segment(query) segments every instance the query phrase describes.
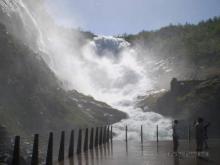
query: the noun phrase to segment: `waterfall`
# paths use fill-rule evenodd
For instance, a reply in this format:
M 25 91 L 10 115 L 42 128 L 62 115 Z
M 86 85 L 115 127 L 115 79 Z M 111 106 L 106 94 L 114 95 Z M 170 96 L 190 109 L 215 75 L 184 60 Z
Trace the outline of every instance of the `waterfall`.
M 128 42 L 121 38 L 117 38 L 112 36 L 99 36 L 87 41 L 83 45 L 77 40 L 81 37 L 79 33 L 74 33 L 58 26 L 53 23 L 42 6 L 43 5 L 32 0 L 29 3 L 28 0 L 2 0 L 0 3 L 1 12 L 4 17 L 3 22 L 7 27 L 11 33 L 28 45 L 41 56 L 63 84 L 63 88 L 67 90 L 71 90 L 75 89 L 87 95 L 91 95 L 96 99 L 108 103 L 113 107 L 128 113 L 128 118 L 114 125 L 118 140 L 123 138 L 122 128 L 127 124 L 129 128 L 129 138 L 134 139 L 138 138 L 141 123 L 146 128 L 145 135 L 149 140 L 155 137 L 155 128 L 156 124 L 161 125 L 161 136 L 165 138 L 169 138 L 171 133 L 170 126 L 170 120 L 154 112 L 144 112 L 140 109 L 134 107 L 137 96 L 146 95 L 146 91 L 154 90 L 154 81 L 150 74 L 153 69 L 149 70 L 145 68 L 152 68 L 156 67 L 155 62 L 139 54 Z

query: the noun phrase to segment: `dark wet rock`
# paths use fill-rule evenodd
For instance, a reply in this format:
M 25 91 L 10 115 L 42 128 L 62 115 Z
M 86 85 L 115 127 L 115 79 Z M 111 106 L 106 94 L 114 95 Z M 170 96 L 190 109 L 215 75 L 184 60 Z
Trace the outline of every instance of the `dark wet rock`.
M 220 136 L 220 122 L 219 118 L 220 114 L 219 108 L 220 110 L 220 76 L 216 76 L 203 80 L 191 80 L 181 81 L 174 79 L 171 82 L 171 90 L 156 96 L 152 99 L 153 96 L 146 97 L 144 101 L 143 99 L 139 104 L 143 106 L 148 106 L 150 102 L 150 108 L 146 111 L 153 111 L 161 114 L 175 119 L 186 120 L 188 124 L 192 124 L 198 117 L 203 117 L 207 121 L 211 122 L 210 133 L 213 136 Z

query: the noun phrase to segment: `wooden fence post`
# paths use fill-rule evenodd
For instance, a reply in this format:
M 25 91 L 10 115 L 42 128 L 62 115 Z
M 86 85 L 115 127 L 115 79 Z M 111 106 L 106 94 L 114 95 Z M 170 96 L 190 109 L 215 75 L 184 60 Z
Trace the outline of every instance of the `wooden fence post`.
M 46 165 L 52 165 L 53 163 L 53 133 L 51 132 L 50 131 L 48 145 L 47 154 L 46 161 Z
M 143 126 L 141 124 L 141 144 L 143 144 Z
M 69 146 L 69 150 L 68 155 L 69 158 L 73 157 L 74 151 L 74 130 L 71 131 Z
M 107 140 L 106 138 L 108 144 L 109 142 L 109 124 L 107 127 Z
M 158 124 L 156 127 L 156 135 L 157 145 L 159 141 L 158 132 Z
M 106 126 L 104 126 L 103 141 L 104 145 L 106 142 L 106 129 L 107 131 Z
M 77 150 L 77 154 L 80 154 L 81 152 L 82 138 L 82 131 L 83 130 L 79 129 L 78 139 Z
M 65 133 L 63 130 L 61 133 L 60 147 L 59 150 L 58 161 L 60 162 L 64 161 L 64 156 L 65 152 L 64 154 L 65 148 Z
M 111 124 L 111 130 L 110 134 L 111 142 L 112 144 L 113 138 L 113 128 Z
M 13 156 L 12 161 L 12 165 L 20 165 L 20 136 L 15 136 L 14 147 Z
M 86 128 L 86 130 L 84 142 L 84 151 L 87 151 L 88 149 L 88 128 Z
M 38 163 L 39 149 L 39 147 L 38 149 L 39 145 L 39 135 L 37 134 L 34 135 L 34 140 L 32 154 L 31 165 L 38 165 L 39 161 Z
M 89 148 L 92 149 L 93 149 L 94 143 L 94 128 L 91 128 L 90 141 L 90 143 Z
M 102 127 L 100 127 L 100 132 L 99 145 L 102 145 L 103 141 L 101 140 L 103 140 L 102 131 Z
M 126 124 L 125 129 L 125 140 L 127 144 L 127 139 L 128 141 L 127 137 L 127 133 L 128 129 Z
M 98 138 L 98 134 L 99 136 L 98 131 L 98 127 L 96 127 L 95 142 L 95 147 L 97 147 L 99 143 Z

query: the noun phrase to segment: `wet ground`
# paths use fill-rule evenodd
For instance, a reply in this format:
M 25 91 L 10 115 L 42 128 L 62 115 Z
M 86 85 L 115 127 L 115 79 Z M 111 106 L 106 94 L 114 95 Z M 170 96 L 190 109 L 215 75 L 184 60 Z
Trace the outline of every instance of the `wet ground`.
M 189 145 L 188 141 L 180 141 L 179 155 L 173 154 L 172 149 L 172 141 L 160 141 L 158 145 L 155 141 L 153 142 L 150 141 L 142 143 L 144 144 L 142 146 L 140 142 L 130 142 L 126 145 L 125 141 L 114 141 L 113 144 L 107 144 L 94 150 L 90 150 L 86 153 L 82 153 L 81 155 L 74 155 L 73 159 L 66 159 L 65 162 L 59 163 L 62 165 L 220 165 L 220 140 L 213 139 L 209 141 L 209 149 L 202 152 L 201 157 L 197 157 L 197 153 L 195 151 L 195 143 L 193 140 Z

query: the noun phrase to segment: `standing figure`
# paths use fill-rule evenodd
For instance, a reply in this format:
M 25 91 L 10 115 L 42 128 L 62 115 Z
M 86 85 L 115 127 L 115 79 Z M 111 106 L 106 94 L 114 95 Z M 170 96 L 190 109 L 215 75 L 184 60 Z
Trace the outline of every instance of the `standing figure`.
M 196 148 L 197 152 L 201 152 L 203 150 L 204 134 L 204 129 L 203 118 L 199 118 L 198 117 L 197 122 L 195 125 L 196 131 L 195 130 L 196 144 Z
M 207 143 L 208 139 L 208 135 L 207 130 L 210 125 L 210 122 L 207 122 L 204 127 L 204 141 L 205 149 L 208 149 L 208 141 Z
M 179 137 L 177 128 L 178 122 L 178 120 L 174 120 L 172 130 L 173 128 L 173 151 L 176 152 L 178 151 L 179 141 Z

